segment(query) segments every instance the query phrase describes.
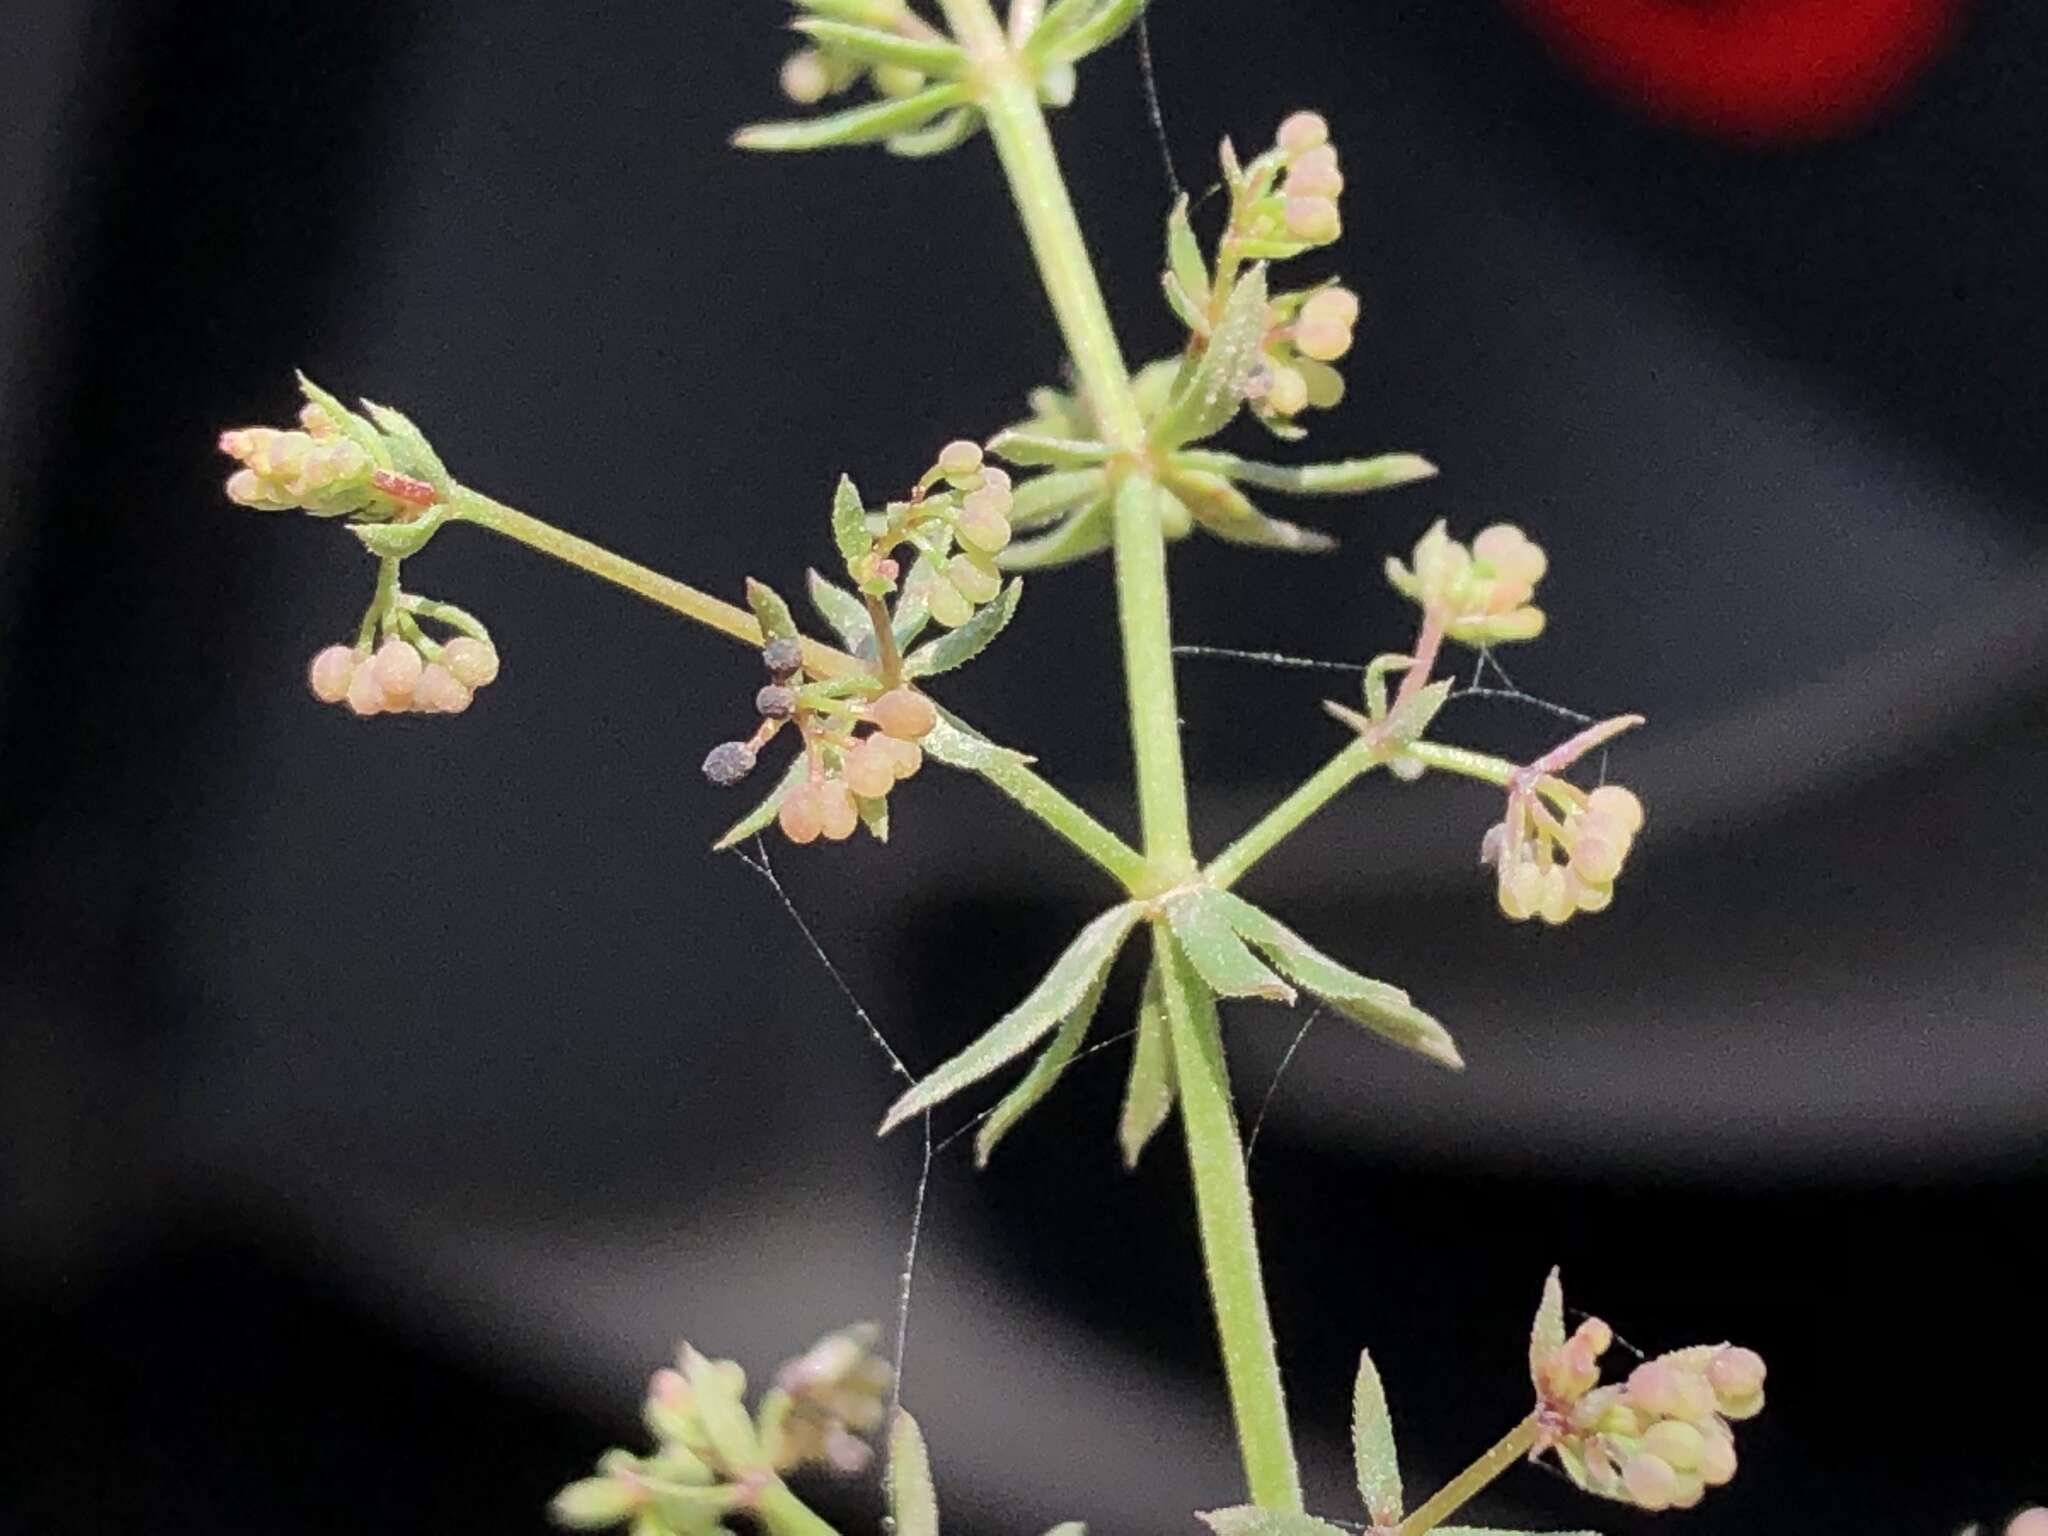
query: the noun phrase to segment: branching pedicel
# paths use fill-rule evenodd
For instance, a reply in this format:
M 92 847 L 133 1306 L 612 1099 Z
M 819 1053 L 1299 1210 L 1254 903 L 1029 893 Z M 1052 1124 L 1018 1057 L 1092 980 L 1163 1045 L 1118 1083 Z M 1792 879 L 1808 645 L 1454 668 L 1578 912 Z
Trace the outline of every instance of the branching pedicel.
M 778 738 L 796 742 L 770 793 L 719 842 L 723 848 L 775 825 L 793 843 L 889 835 L 892 792 L 929 759 L 981 777 L 1098 866 L 1120 891 L 1008 1016 L 908 1090 L 883 1120 L 887 1132 L 1037 1049 L 1038 1057 L 977 1133 L 978 1161 L 1048 1093 L 1082 1046 L 1117 951 L 1143 927 L 1150 950 L 1118 1139 L 1132 1164 L 1177 1106 L 1190 1158 L 1204 1255 L 1250 1503 L 1203 1517 L 1223 1536 L 1319 1536 L 1332 1528 L 1306 1514 L 1262 1281 L 1217 1002 L 1316 995 L 1328 1009 L 1446 1068 L 1463 1065 L 1450 1033 L 1397 987 L 1351 970 L 1231 889 L 1267 853 L 1363 774 L 1457 773 L 1506 791 L 1505 812 L 1480 843 L 1506 916 L 1554 923 L 1605 907 L 1644 812 L 1625 788 L 1580 789 L 1564 773 L 1640 717 L 1598 722 L 1525 765 L 1437 741 L 1429 733 L 1452 685 L 1434 674 L 1445 644 L 1493 647 L 1540 635 L 1544 551 L 1506 524 L 1461 544 L 1439 523 L 1387 575 L 1420 612 L 1413 647 L 1366 663 L 1359 706 L 1328 706 L 1353 735 L 1325 766 L 1213 859 L 1198 861 L 1189 834 L 1168 610 L 1166 543 L 1199 530 L 1238 544 L 1296 552 L 1329 548 L 1329 537 L 1267 514 L 1249 492 L 1343 497 L 1427 478 L 1434 466 L 1410 454 L 1283 467 L 1203 446 L 1243 413 L 1291 443 L 1309 414 L 1339 401 L 1360 300 L 1331 281 L 1281 282 L 1286 265 L 1337 241 L 1344 179 L 1322 118 L 1299 112 L 1248 162 L 1222 144 L 1227 211 L 1206 248 L 1184 197 L 1167 218 L 1162 290 L 1188 334 L 1180 355 L 1127 371 L 1058 167 L 1042 111 L 1072 99 L 1076 66 L 1132 23 L 1143 0 L 1012 0 L 1006 24 L 985 0 L 942 0 L 944 31 L 900 0 L 799 0 L 807 46 L 784 67 L 784 89 L 805 104 L 868 82 L 878 98 L 831 115 L 744 130 L 736 142 L 758 150 L 804 150 L 877 141 L 904 157 L 942 153 L 985 131 L 993 140 L 1073 364 L 1074 386 L 1033 392 L 1029 417 L 987 441 L 949 443 L 900 499 L 873 505 L 846 479 L 832 498 L 831 529 L 843 580 L 811 574 L 808 595 L 837 644 L 804 638 L 784 598 L 755 581 L 742 609 L 492 500 L 455 480 L 411 421 L 381 405 L 355 412 L 307 381 L 299 429 L 226 432 L 236 503 L 343 520 L 377 563 L 375 593 L 353 640 L 313 659 L 313 692 L 360 715 L 461 712 L 498 675 L 498 651 L 474 617 L 401 587 L 402 566 L 449 525 L 489 529 L 580 568 L 760 650 L 769 679 L 754 696 L 755 728 L 710 750 L 702 771 L 720 786 L 746 779 Z M 1730 1422 L 1761 1407 L 1762 1360 L 1725 1345 L 1682 1351 L 1643 1366 L 1622 1387 L 1597 1385 L 1606 1328 L 1591 1321 L 1567 1340 L 1554 1276 L 1530 1348 L 1536 1403 L 1527 1419 L 1434 1497 L 1405 1510 L 1377 1373 L 1364 1361 L 1355 1408 L 1361 1487 L 1375 1529 L 1422 1536 L 1522 1456 L 1549 1454 L 1588 1492 L 1651 1509 L 1690 1505 L 1735 1470 Z M 689 1351 L 653 1381 L 645 1416 L 659 1445 L 648 1457 L 615 1452 L 554 1506 L 568 1525 L 633 1524 L 635 1536 L 712 1532 L 744 1514 L 777 1536 L 812 1536 L 827 1529 L 783 1481 L 804 1466 L 858 1471 L 891 1378 L 860 1330 L 825 1339 L 748 1412 L 740 1367 Z M 1112 550 L 1142 835 L 1135 847 L 923 691 L 996 641 L 1023 596 L 1016 572 L 1056 566 Z M 905 1416 L 891 1427 L 891 1500 L 899 1536 L 932 1536 L 938 1520 L 920 1433 Z

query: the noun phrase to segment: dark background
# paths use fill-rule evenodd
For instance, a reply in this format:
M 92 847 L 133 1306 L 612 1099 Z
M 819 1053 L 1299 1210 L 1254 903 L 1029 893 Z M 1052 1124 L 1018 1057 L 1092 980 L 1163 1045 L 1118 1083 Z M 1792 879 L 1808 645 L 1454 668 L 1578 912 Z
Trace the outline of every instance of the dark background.
M 683 1335 L 762 1371 L 833 1324 L 892 1312 L 917 1150 L 870 1136 L 891 1080 L 767 887 L 704 846 L 737 810 L 694 766 L 746 722 L 753 658 L 512 548 L 454 536 L 417 562 L 426 589 L 478 610 L 504 642 L 505 678 L 461 721 L 356 723 L 305 698 L 304 659 L 354 626 L 369 573 L 345 534 L 226 505 L 214 432 L 291 413 L 291 368 L 404 406 L 466 480 L 721 592 L 819 560 L 831 477 L 904 484 L 946 437 L 992 431 L 1061 360 L 984 143 L 921 167 L 870 154 L 750 161 L 722 147 L 732 125 L 776 110 L 777 7 L 457 0 L 433 6 L 15 1 L 0 48 L 0 528 L 0 1529 L 52 1533 L 538 1530 L 543 1499 L 630 1425 L 641 1377 Z M 1648 1350 L 1732 1335 L 1770 1358 L 1773 1396 L 1734 1485 L 1660 1529 L 1941 1532 L 2048 1496 L 2038 1435 L 2048 1343 L 2037 1244 L 2048 1181 L 2043 735 L 2048 659 L 2043 523 L 2048 16 L 1991 2 L 1878 114 L 1819 143 L 1729 142 L 1595 89 L 1492 6 L 1300 2 L 1156 6 L 1159 84 L 1181 175 L 1200 186 L 1218 133 L 1252 144 L 1303 103 L 1331 116 L 1350 174 L 1343 270 L 1368 298 L 1349 402 L 1319 423 L 1318 448 L 1422 450 L 1447 467 L 1431 486 L 1306 513 L 1348 535 L 1339 554 L 1305 563 L 1192 541 L 1174 554 L 1182 637 L 1355 660 L 1405 636 L 1377 564 L 1433 520 L 1523 519 L 1552 551 L 1552 635 L 1508 658 L 1524 686 L 1596 712 L 1642 707 L 1653 725 L 1614 758 L 1653 814 L 1613 912 L 1552 934 L 1502 925 L 1470 858 L 1493 804 L 1466 785 L 1363 786 L 1261 869 L 1253 891 L 1330 948 L 1408 986 L 1455 1028 L 1473 1067 L 1452 1081 L 1319 1025 L 1276 1094 L 1253 1169 L 1292 1398 L 1319 1508 L 1353 1517 L 1342 1442 L 1351 1364 L 1368 1341 L 1393 1387 L 1413 1486 L 1441 1477 L 1522 1411 L 1521 1337 L 1545 1268 Z M 913 1310 L 907 1393 L 931 1434 L 951 1530 L 1172 1530 L 1237 1489 L 1175 1137 L 1127 1178 L 1113 1158 L 1120 1048 L 1081 1068 L 978 1179 L 957 1145 L 938 1164 Z M 1104 892 L 1008 806 L 934 771 L 899 794 L 897 842 L 781 855 L 792 896 L 913 1068 L 933 1065 L 1011 1001 Z M 946 693 L 1120 827 L 1131 821 L 1106 568 L 1039 579 L 1004 646 Z M 1055 130 L 1133 352 L 1174 342 L 1152 284 L 1165 189 L 1127 45 L 1093 63 Z M 1182 685 L 1199 835 L 1212 847 L 1337 745 L 1317 675 L 1191 662 Z M 1652 1522 L 1521 1471 L 1479 1511 L 1494 1523 L 1636 1531 Z M 1231 1033 L 1248 1114 L 1297 1026 L 1247 1009 Z M 1446 727 L 1518 753 L 1549 735 L 1542 716 L 1473 701 Z M 850 1486 L 823 1503 L 865 1527 L 875 1498 Z

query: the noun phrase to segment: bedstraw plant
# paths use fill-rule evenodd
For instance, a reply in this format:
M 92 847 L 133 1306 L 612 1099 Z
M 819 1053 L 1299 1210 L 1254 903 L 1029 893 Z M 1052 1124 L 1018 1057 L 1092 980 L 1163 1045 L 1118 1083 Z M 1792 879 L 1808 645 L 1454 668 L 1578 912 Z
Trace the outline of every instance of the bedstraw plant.
M 1118 951 L 1135 942 L 1149 950 L 1117 1139 L 1130 1165 L 1178 1110 L 1247 1502 L 1200 1516 L 1220 1536 L 1330 1536 L 1335 1526 L 1307 1514 L 1265 1294 L 1221 1025 L 1223 1003 L 1311 994 L 1329 1011 L 1448 1070 L 1463 1065 L 1451 1032 L 1398 986 L 1353 969 L 1235 890 L 1257 862 L 1362 777 L 1456 774 L 1501 798 L 1472 832 L 1506 918 L 1555 924 L 1607 907 L 1644 813 L 1627 788 L 1574 782 L 1581 760 L 1641 719 L 1619 714 L 1519 763 L 1438 738 L 1444 648 L 1525 644 L 1541 635 L 1545 552 L 1517 527 L 1496 524 L 1464 541 L 1440 523 L 1385 572 L 1416 612 L 1413 640 L 1361 664 L 1360 696 L 1327 705 L 1340 744 L 1324 766 L 1220 851 L 1198 854 L 1190 835 L 1170 620 L 1167 544 L 1198 533 L 1265 550 L 1314 553 L 1332 539 L 1267 511 L 1254 496 L 1352 498 L 1435 474 L 1412 453 L 1284 465 L 1241 457 L 1211 442 L 1242 415 L 1288 445 L 1341 396 L 1361 300 L 1334 280 L 1297 274 L 1340 239 L 1345 175 L 1324 119 L 1299 111 L 1249 157 L 1222 141 L 1219 198 L 1167 210 L 1160 288 L 1187 335 L 1177 355 L 1128 369 L 1057 161 L 1045 114 L 1074 97 L 1078 67 L 1133 25 L 1143 0 L 1012 0 L 1002 19 L 987 0 L 941 0 L 933 21 L 902 0 L 801 0 L 783 90 L 801 105 L 862 91 L 859 104 L 739 132 L 739 147 L 784 153 L 874 144 L 904 158 L 942 154 L 986 135 L 1000 163 L 1072 366 L 1067 386 L 1033 390 L 1024 420 L 943 445 L 896 498 L 877 501 L 843 478 L 828 499 L 832 557 L 805 592 L 826 638 L 805 635 L 785 597 L 757 582 L 733 605 L 503 504 L 457 480 L 406 416 L 366 401 L 358 412 L 307 380 L 297 426 L 225 432 L 233 502 L 342 522 L 375 564 L 373 595 L 354 632 L 312 658 L 313 694 L 358 716 L 461 714 L 500 674 L 496 641 L 469 612 L 405 587 L 406 563 L 448 529 L 493 532 L 597 576 L 759 651 L 765 676 L 730 712 L 753 722 L 702 760 L 711 784 L 769 786 L 717 846 L 775 834 L 797 844 L 889 837 L 899 795 L 928 761 L 978 777 L 1098 868 L 1113 896 L 1010 1012 L 904 1093 L 880 1122 L 885 1133 L 1037 1053 L 976 1135 L 978 1163 L 1046 1096 L 1084 1043 Z M 644 1410 L 653 1450 L 613 1453 L 556 1499 L 554 1516 L 574 1528 L 629 1523 L 635 1536 L 697 1536 L 748 1519 L 776 1536 L 814 1536 L 829 1529 L 789 1486 L 801 1469 L 860 1473 L 882 1436 L 896 1536 L 933 1536 L 938 1516 L 922 1434 L 907 1414 L 890 1417 L 892 1378 L 873 1329 L 848 1329 L 787 1364 L 750 1409 L 743 1370 L 687 1348 L 652 1380 Z M 1691 1506 L 1736 1471 L 1733 1425 L 1762 1407 L 1764 1362 L 1726 1343 L 1678 1350 L 1601 1385 L 1611 1330 L 1594 1318 L 1568 1336 L 1554 1274 L 1530 1335 L 1530 1413 L 1446 1487 L 1408 1504 L 1377 1370 L 1362 1356 L 1353 1411 L 1359 1490 L 1373 1532 L 1423 1536 L 1515 1462 L 1547 1455 L 1587 1493 L 1649 1510 Z M 1140 836 L 1121 837 L 1036 773 L 1030 759 L 949 712 L 933 693 L 997 639 L 1024 597 L 1022 576 L 1106 553 L 1113 562 Z

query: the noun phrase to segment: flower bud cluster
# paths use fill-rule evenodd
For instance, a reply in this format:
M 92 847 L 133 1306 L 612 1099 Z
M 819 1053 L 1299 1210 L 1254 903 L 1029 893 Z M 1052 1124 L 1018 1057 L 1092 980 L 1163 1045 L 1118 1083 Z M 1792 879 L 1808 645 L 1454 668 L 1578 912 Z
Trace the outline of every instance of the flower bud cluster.
M 1440 615 L 1447 637 L 1475 646 L 1534 639 L 1544 631 L 1545 615 L 1530 602 L 1548 566 L 1544 551 L 1513 524 L 1495 524 L 1483 530 L 1469 547 L 1450 538 L 1441 520 L 1424 534 L 1413 550 L 1413 568 L 1391 556 L 1384 567 L 1391 584 L 1410 599 Z
M 1262 344 L 1262 371 L 1253 384 L 1253 407 L 1266 418 L 1291 419 L 1309 408 L 1328 409 L 1341 402 L 1345 392 L 1344 379 L 1332 365 L 1349 352 L 1361 306 L 1356 294 L 1342 287 L 1328 286 L 1277 298 L 1268 308 L 1268 329 Z
M 1004 468 L 985 462 L 980 445 L 962 439 L 947 445 L 908 501 L 891 503 L 871 525 L 879 524 L 868 553 L 849 561 L 849 572 L 862 590 L 881 594 L 896 590 L 902 569 L 897 552 L 907 544 L 922 556 L 926 571 L 919 584 L 930 620 L 948 629 L 967 623 L 976 610 L 999 597 L 1004 586 L 996 558 L 1012 539 L 1013 482 Z
M 344 704 L 358 717 L 386 714 L 460 714 L 469 707 L 476 692 L 496 680 L 499 672 L 499 654 L 491 643 L 465 634 L 438 646 L 424 640 L 417 644 L 393 634 L 373 651 L 341 645 L 329 646 L 315 655 L 308 670 L 311 690 L 323 703 Z
M 1599 1318 L 1589 1318 L 1568 1338 L 1563 1335 L 1563 1291 L 1553 1272 L 1531 1336 L 1530 1369 L 1537 1400 L 1535 1455 L 1554 1452 L 1567 1474 L 1582 1489 L 1648 1510 L 1693 1507 L 1709 1489 L 1732 1479 L 1737 1463 L 1731 1423 L 1755 1417 L 1764 1407 L 1765 1362 L 1752 1350 L 1726 1344 L 1691 1347 L 1641 1363 L 1622 1384 L 1600 1385 L 1600 1360 L 1614 1342 L 1613 1330 Z
M 865 1438 L 882 1426 L 894 1374 L 890 1364 L 873 1352 L 881 1332 L 874 1324 L 862 1324 L 827 1335 L 802 1355 L 785 1363 L 777 1373 L 776 1387 L 783 1398 L 766 1439 L 771 1463 L 779 1473 L 814 1464 L 849 1474 L 862 1472 L 872 1460 L 873 1449 Z
M 889 1366 L 871 1354 L 877 1330 L 863 1326 L 830 1335 L 785 1367 L 752 1415 L 746 1407 L 746 1373 L 733 1361 L 708 1359 L 685 1343 L 674 1366 L 652 1374 L 642 1417 L 657 1446 L 650 1455 L 615 1449 L 600 1457 L 596 1475 L 570 1484 L 555 1497 L 549 1510 L 557 1525 L 586 1531 L 630 1523 L 635 1536 L 721 1536 L 732 1514 L 754 1511 L 762 1491 L 779 1475 L 810 1465 L 857 1472 L 873 1458 L 862 1437 L 880 1427 L 892 1376 Z
M 1501 912 L 1515 922 L 1537 917 L 1555 926 L 1578 912 L 1599 912 L 1611 904 L 1613 884 L 1645 819 L 1641 801 L 1629 789 L 1609 784 L 1585 793 L 1565 780 L 1545 774 L 1524 787 L 1519 776 L 1509 791 L 1505 818 L 1488 830 L 1482 842 L 1481 860 L 1497 870 L 1497 898 Z M 1545 798 L 1562 813 L 1554 816 Z
M 936 725 L 936 709 L 924 695 L 906 687 L 883 693 L 868 706 L 867 717 L 875 727 L 866 734 L 825 735 L 812 743 L 811 772 L 784 795 L 776 817 L 784 837 L 801 846 L 818 840 L 845 841 L 861 822 L 862 802 L 879 807 L 897 782 L 918 773 L 924 756 L 917 742 Z
M 1325 246 L 1341 237 L 1341 218 L 1338 201 L 1345 186 L 1335 147 L 1330 143 L 1327 122 L 1317 113 L 1299 110 L 1283 121 L 1276 135 L 1276 146 L 1283 167 L 1277 194 L 1281 202 L 1279 217 L 1287 236 L 1310 246 Z
M 303 510 L 326 517 L 361 511 L 379 498 L 371 478 L 378 466 L 360 444 L 339 434 L 321 407 L 309 403 L 302 413 L 300 431 L 251 426 L 221 433 L 219 450 L 242 465 L 226 481 L 226 494 L 237 504 L 264 511 Z
M 752 738 L 721 743 L 708 754 L 702 766 L 706 778 L 722 787 L 735 785 L 753 773 L 761 751 L 784 727 L 794 727 L 802 737 L 806 770 L 782 791 L 774 815 L 781 832 L 794 844 L 847 840 L 863 822 L 880 825 L 891 789 L 920 770 L 924 755 L 917 743 L 937 726 L 937 707 L 913 687 L 878 688 L 867 698 L 831 684 L 804 685 L 801 643 L 789 636 L 769 640 L 761 653 L 773 680 L 754 695 L 760 724 Z

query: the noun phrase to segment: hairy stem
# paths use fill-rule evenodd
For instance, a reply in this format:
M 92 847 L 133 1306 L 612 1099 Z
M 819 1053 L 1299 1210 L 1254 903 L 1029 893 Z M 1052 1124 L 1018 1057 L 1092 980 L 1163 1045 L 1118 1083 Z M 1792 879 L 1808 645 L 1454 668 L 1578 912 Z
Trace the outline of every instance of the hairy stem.
M 763 643 L 759 625 L 750 612 L 501 503 L 463 488 L 456 496 L 457 515 L 461 520 L 492 531 L 602 579 L 754 648 Z M 1151 894 L 1156 882 L 1149 862 L 1077 804 L 1025 765 L 1008 760 L 980 775 L 1135 894 Z M 804 665 L 816 677 L 838 677 L 866 672 L 867 664 L 841 651 L 804 638 Z
M 1403 1520 L 1395 1530 L 1394 1536 L 1422 1536 L 1434 1530 L 1529 1452 L 1535 1444 L 1539 1426 L 1536 1416 L 1532 1414 L 1486 1451 L 1461 1473 Z
M 1194 873 L 1173 666 L 1165 549 L 1157 492 L 1145 450 L 1145 423 L 1031 82 L 1018 65 L 988 0 L 940 0 L 954 37 L 974 56 L 980 103 L 1057 322 L 1112 456 L 1118 490 L 1114 513 L 1114 545 L 1120 626 L 1145 853 L 1162 885 Z M 1269 1508 L 1300 1511 L 1302 1502 L 1213 997 L 1195 978 L 1169 964 L 1177 1076 L 1209 1280 L 1247 1484 L 1253 1501 Z
M 1202 878 L 1222 888 L 1232 884 L 1363 774 L 1383 765 L 1391 754 L 1385 745 L 1362 738 L 1354 740 L 1205 867 Z M 1400 751 L 1434 770 L 1454 773 L 1504 788 L 1519 769 L 1517 764 L 1502 758 L 1440 743 L 1418 741 L 1405 744 Z
M 1201 1240 L 1242 1458 L 1252 1499 L 1265 1508 L 1300 1511 L 1303 1506 L 1255 1238 L 1246 1166 L 1237 1128 L 1215 1000 L 1160 928 L 1154 935 L 1179 1086 L 1181 1114 L 1197 1196 Z

